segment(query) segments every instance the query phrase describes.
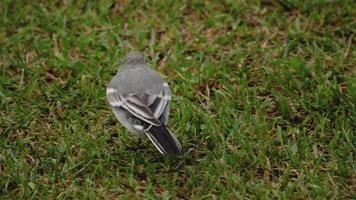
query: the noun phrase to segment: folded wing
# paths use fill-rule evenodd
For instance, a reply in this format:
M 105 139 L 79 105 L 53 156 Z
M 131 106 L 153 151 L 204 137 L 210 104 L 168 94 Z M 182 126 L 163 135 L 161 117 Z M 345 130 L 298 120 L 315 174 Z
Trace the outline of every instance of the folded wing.
M 168 87 L 168 83 L 163 83 L 162 91 L 157 94 L 149 94 L 148 92 L 141 94 L 129 93 L 131 94 L 120 94 L 120 91 L 114 88 L 107 88 L 107 97 L 109 102 L 111 106 L 116 107 L 122 107 L 136 117 L 150 124 L 155 126 L 159 126 L 166 123 L 166 118 L 168 117 L 163 117 L 164 121 L 159 121 L 162 115 L 166 115 L 169 108 L 169 102 L 171 99 L 171 93 Z

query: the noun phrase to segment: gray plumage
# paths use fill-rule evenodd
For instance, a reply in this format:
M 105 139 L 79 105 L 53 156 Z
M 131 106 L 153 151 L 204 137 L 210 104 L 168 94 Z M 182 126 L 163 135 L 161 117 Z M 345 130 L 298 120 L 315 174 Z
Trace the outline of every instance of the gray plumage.
M 171 99 L 171 92 L 167 83 L 154 71 L 145 63 L 143 53 L 139 52 L 131 52 L 126 55 L 123 66 L 122 65 L 107 87 L 107 98 L 112 108 L 114 113 L 120 122 L 131 132 L 138 135 L 145 133 L 148 137 L 162 154 L 178 154 L 181 150 L 181 146 L 175 136 L 170 132 L 166 126 L 168 122 L 169 108 L 169 103 Z

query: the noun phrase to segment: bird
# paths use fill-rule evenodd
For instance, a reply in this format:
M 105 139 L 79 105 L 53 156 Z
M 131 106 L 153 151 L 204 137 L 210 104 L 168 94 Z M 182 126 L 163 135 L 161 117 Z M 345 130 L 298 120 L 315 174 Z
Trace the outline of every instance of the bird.
M 182 147 L 176 136 L 167 127 L 168 123 L 172 94 L 168 84 L 164 79 L 145 62 L 145 57 L 143 53 L 139 51 L 131 51 L 125 56 L 122 64 L 106 88 L 106 95 L 113 112 L 120 123 L 134 135 L 138 136 L 142 136 L 146 135 L 160 153 L 164 155 L 177 155 L 181 153 Z

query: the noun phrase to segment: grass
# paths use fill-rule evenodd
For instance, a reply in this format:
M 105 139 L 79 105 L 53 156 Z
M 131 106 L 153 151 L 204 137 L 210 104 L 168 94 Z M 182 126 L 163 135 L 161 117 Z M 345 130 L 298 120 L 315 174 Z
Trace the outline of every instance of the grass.
M 114 1 L 22 1 L 2 0 L 0 7 L 0 199 L 349 199 L 356 198 L 355 146 L 356 142 L 356 76 L 355 26 L 356 6 L 353 1 L 298 1 L 294 0 L 232 1 Z M 143 50 L 147 56 L 149 64 L 167 78 L 174 94 L 170 118 L 170 127 L 178 136 L 186 150 L 180 157 L 163 157 L 148 140 L 137 150 L 137 141 L 116 120 L 106 100 L 105 87 L 118 68 L 124 55 L 131 50 Z

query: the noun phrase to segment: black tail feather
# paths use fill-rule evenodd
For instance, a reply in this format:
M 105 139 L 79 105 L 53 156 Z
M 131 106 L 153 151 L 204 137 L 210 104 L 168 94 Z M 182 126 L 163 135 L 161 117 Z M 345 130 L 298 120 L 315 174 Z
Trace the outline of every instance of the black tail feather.
M 148 136 L 151 141 L 160 152 L 160 153 L 164 154 L 175 155 L 180 153 L 182 148 L 181 145 L 174 135 L 168 130 L 166 126 L 151 126 L 151 128 L 150 129 L 146 131 L 146 135 Z

